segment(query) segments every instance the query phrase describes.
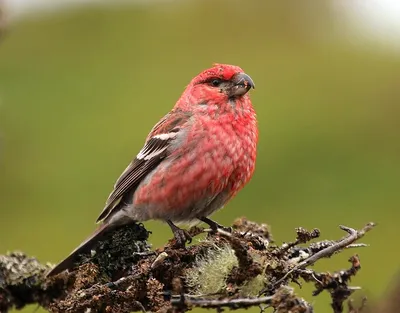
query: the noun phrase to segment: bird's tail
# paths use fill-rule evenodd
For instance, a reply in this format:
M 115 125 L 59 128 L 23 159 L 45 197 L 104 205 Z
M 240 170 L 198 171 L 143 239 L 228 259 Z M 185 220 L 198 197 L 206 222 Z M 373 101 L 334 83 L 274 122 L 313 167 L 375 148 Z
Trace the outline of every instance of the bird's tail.
M 47 277 L 53 276 L 65 270 L 69 269 L 73 267 L 78 255 L 88 251 L 88 250 L 94 246 L 104 234 L 114 228 L 114 226 L 106 222 L 101 225 L 84 241 L 66 258 L 58 264 L 51 270 L 46 274 L 46 278 Z

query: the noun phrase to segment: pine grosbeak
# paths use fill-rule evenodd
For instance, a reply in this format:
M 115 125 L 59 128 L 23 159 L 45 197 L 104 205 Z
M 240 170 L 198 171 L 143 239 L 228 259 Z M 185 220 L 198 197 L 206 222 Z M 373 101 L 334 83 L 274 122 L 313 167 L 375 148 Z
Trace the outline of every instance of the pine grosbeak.
M 125 224 L 153 219 L 166 221 L 172 229 L 178 245 L 183 245 L 191 239 L 187 232 L 177 227 L 174 223 L 198 220 L 205 222 L 214 230 L 221 226 L 207 217 L 215 211 L 223 207 L 251 178 L 255 167 L 256 151 L 258 136 L 256 117 L 248 92 L 254 85 L 252 80 L 239 66 L 216 64 L 192 79 L 172 110 L 155 125 L 148 136 L 142 149 L 118 179 L 97 221 L 102 221 L 102 225 L 68 257 L 54 268 L 48 275 L 53 275 L 71 267 L 76 255 L 88 249 L 107 231 Z

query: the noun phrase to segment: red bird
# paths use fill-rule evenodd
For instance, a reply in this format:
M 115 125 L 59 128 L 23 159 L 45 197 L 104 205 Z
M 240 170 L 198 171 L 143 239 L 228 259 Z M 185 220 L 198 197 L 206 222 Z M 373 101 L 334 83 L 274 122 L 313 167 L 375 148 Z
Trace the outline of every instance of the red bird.
M 148 136 L 142 149 L 128 166 L 116 182 L 103 210 L 97 220 L 102 222 L 101 226 L 63 261 L 49 272 L 48 277 L 71 267 L 76 255 L 90 248 L 99 238 L 105 232 L 121 225 L 153 219 L 166 221 L 171 228 L 178 245 L 184 246 L 191 238 L 187 232 L 177 227 L 174 223 L 198 220 L 205 222 L 214 230 L 222 226 L 207 218 L 211 214 L 225 205 L 251 179 L 255 166 L 258 131 L 256 117 L 248 92 L 254 85 L 252 79 L 239 66 L 216 64 L 192 79 L 172 110 L 155 125 Z

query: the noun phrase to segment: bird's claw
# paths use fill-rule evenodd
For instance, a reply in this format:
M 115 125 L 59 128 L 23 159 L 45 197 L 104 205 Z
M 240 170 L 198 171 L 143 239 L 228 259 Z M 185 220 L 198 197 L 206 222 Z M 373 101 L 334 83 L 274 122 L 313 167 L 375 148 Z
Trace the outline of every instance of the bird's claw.
M 174 235 L 175 241 L 175 242 L 174 246 L 178 248 L 185 248 L 185 244 L 188 243 L 190 244 L 192 241 L 192 237 L 187 231 L 176 226 L 172 221 L 168 220 L 167 222 L 169 225 Z
M 174 230 L 173 235 L 174 233 L 175 242 L 175 246 L 180 248 L 184 248 L 186 243 L 190 243 L 189 244 L 192 242 L 192 238 L 189 233 L 185 230 L 178 228 Z

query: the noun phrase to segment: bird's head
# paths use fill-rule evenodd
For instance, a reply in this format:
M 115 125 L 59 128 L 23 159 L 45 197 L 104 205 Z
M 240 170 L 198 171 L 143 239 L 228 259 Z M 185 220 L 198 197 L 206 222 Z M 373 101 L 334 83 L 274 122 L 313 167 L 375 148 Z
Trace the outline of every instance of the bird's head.
M 250 89 L 255 87 L 254 83 L 250 76 L 245 73 L 240 67 L 232 65 L 222 64 L 214 64 L 214 66 L 205 70 L 192 79 L 182 97 L 187 99 L 192 103 L 197 102 L 200 104 L 215 104 L 232 102 L 247 97 L 247 94 Z

